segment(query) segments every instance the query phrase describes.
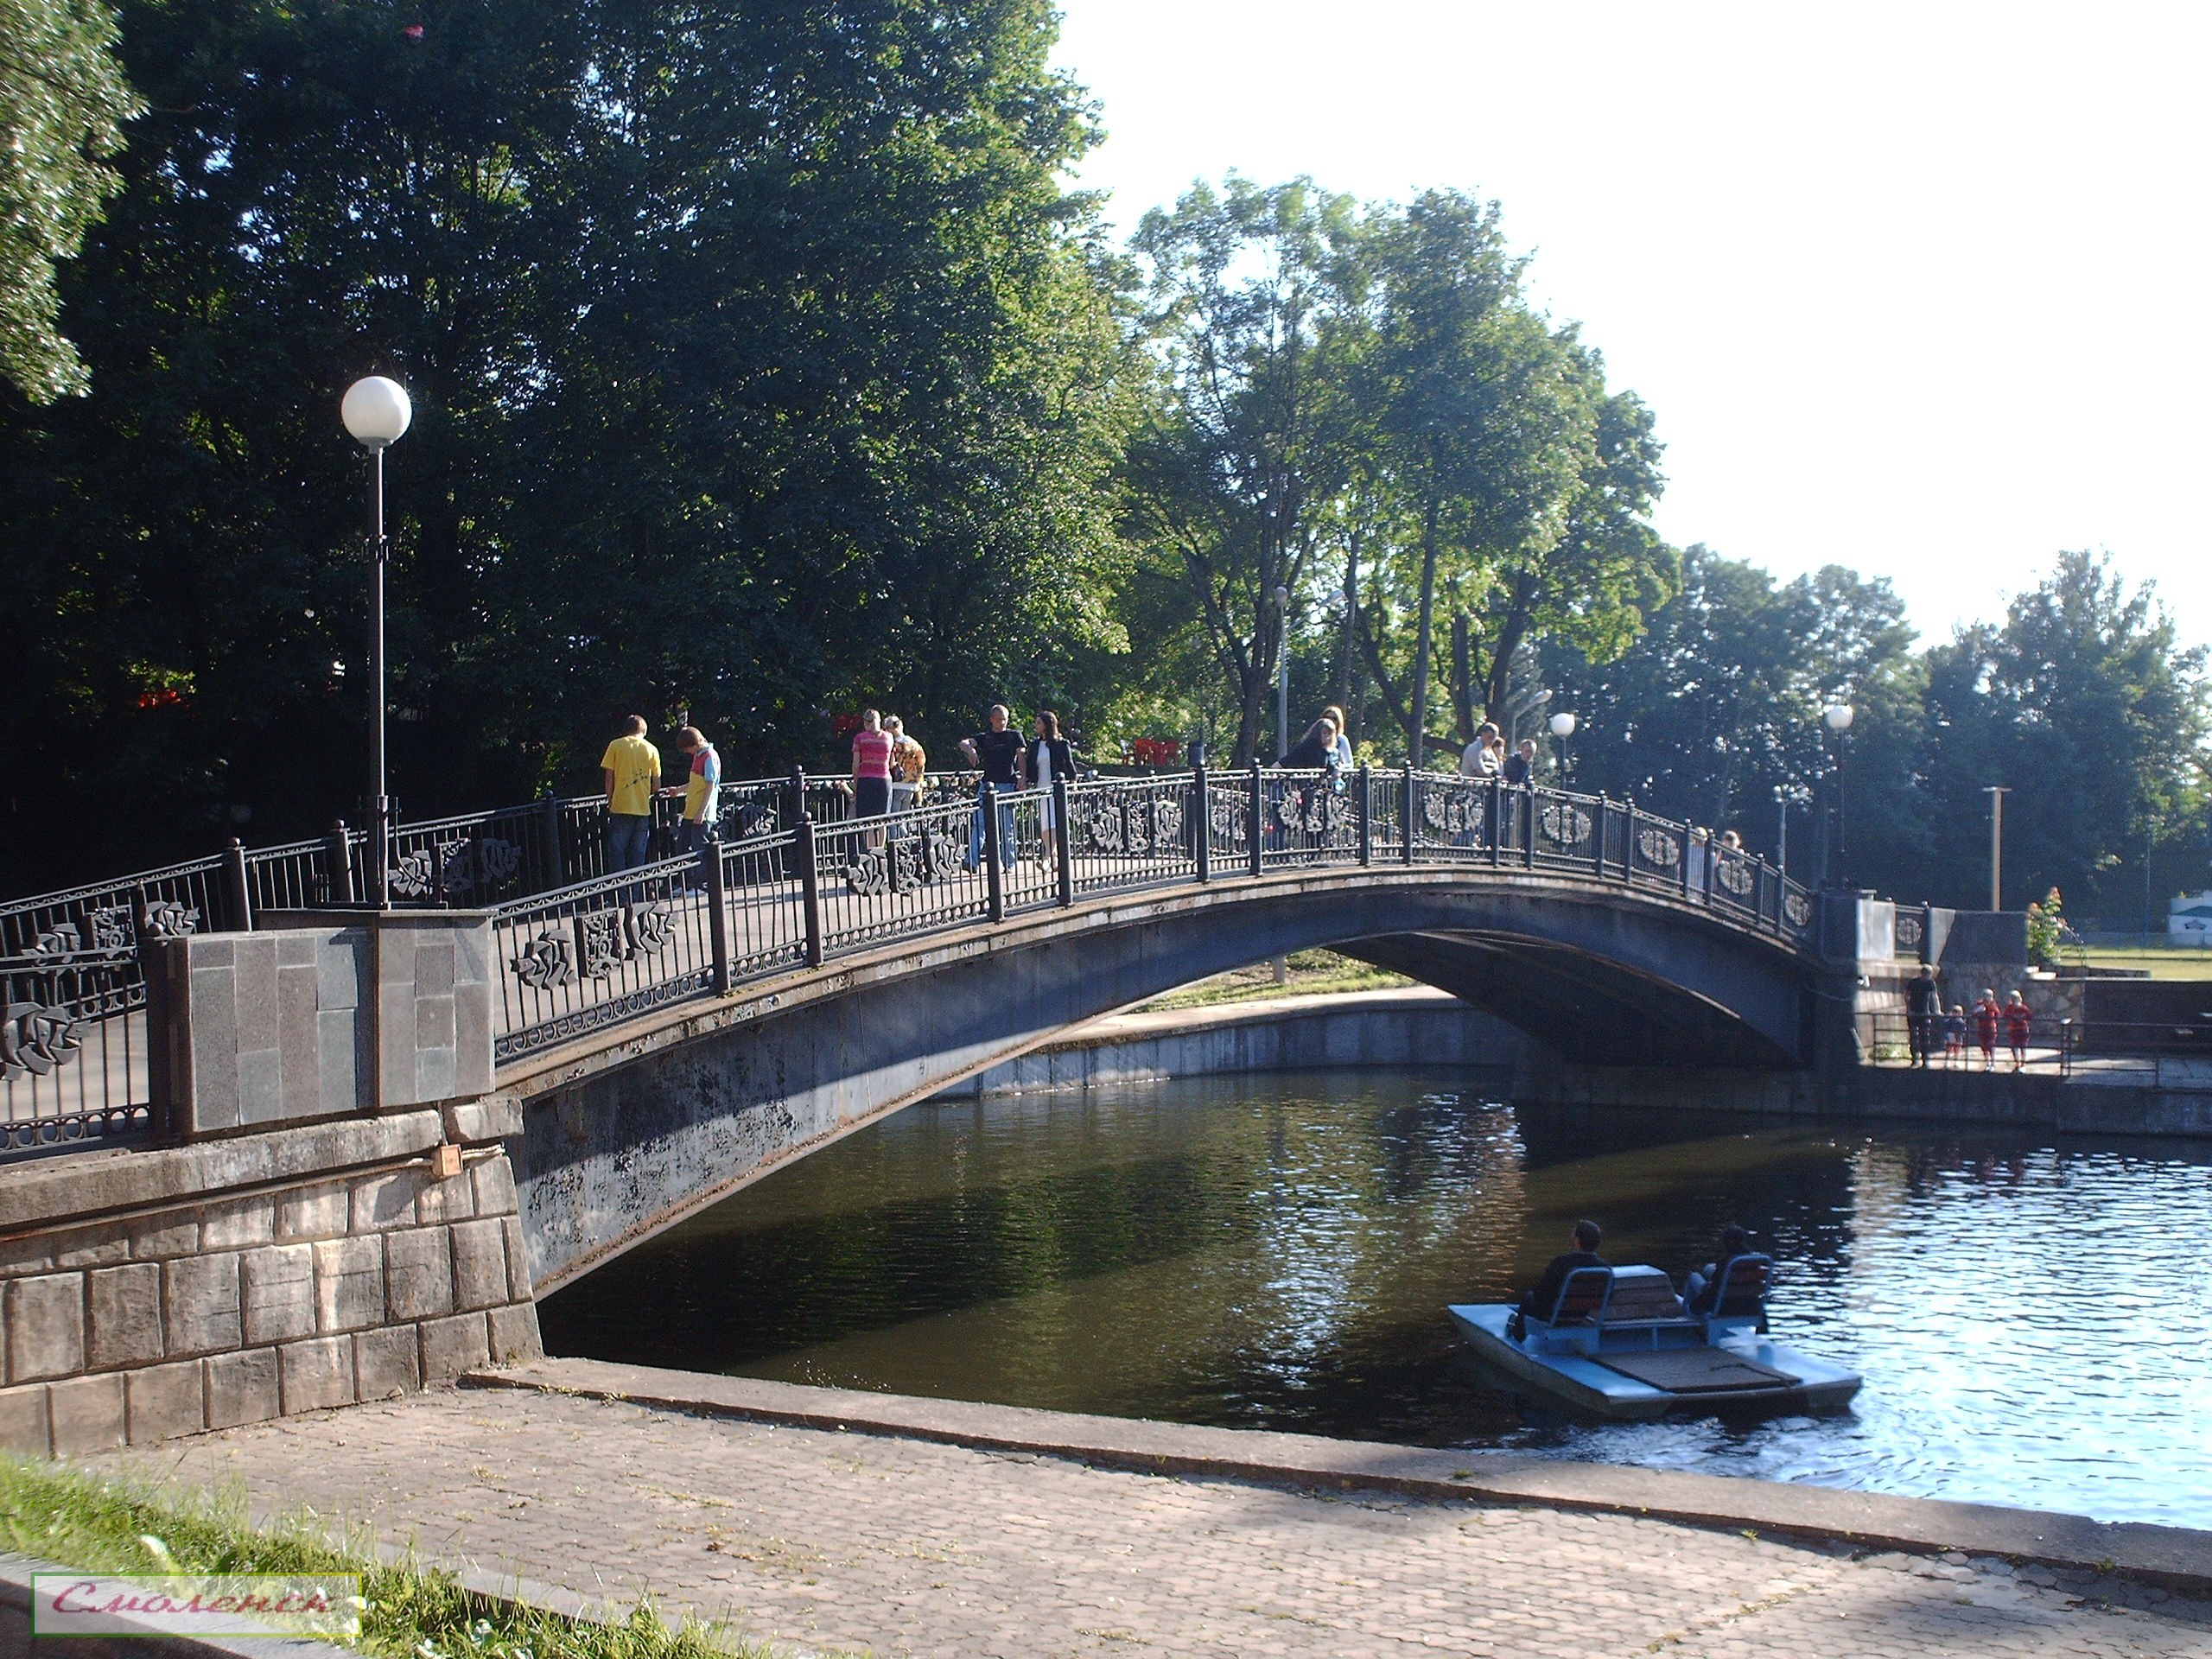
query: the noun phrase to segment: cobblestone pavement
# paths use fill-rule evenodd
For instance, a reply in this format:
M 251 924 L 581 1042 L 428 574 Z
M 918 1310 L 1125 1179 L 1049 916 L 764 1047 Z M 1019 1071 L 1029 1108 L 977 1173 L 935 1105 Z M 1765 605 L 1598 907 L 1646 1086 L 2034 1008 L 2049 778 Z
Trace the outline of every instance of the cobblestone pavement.
M 464 1389 L 260 1424 L 103 1459 L 145 1478 L 240 1491 L 257 1505 L 373 1524 L 384 1541 L 413 1540 L 429 1556 L 620 1599 L 649 1586 L 663 1607 L 729 1618 L 747 1633 L 828 1649 L 970 1659 L 1152 1654 L 1242 1659 L 1275 1655 L 1722 1656 L 2212 1656 L 2204 1608 L 2132 1586 L 2102 1586 L 2145 1604 L 2131 1609 L 2085 1604 L 2083 1580 L 1967 1559 L 1868 1558 L 1617 1516 L 1284 1491 L 1094 1469 L 1065 1460 L 684 1414 L 557 1395 Z

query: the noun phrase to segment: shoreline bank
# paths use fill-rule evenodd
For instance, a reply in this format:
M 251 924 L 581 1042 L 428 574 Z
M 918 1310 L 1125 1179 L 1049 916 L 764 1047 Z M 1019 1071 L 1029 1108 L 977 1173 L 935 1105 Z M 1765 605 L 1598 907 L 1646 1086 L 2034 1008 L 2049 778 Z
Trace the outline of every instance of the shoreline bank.
M 1471 1089 L 1522 1104 L 1650 1106 L 1728 1115 L 1864 1117 L 2024 1125 L 2069 1133 L 2212 1138 L 2212 1064 L 2155 1070 L 2081 1069 L 2069 1077 L 2050 1072 L 1988 1073 L 1874 1065 L 1840 1077 L 1792 1071 L 1599 1067 L 1577 1065 L 1537 1045 L 1516 1028 L 1440 990 L 1423 988 L 1281 997 L 1205 1007 L 1110 1014 L 969 1079 L 938 1097 L 944 1100 L 1239 1073 L 1350 1069 L 1440 1067 L 1468 1075 Z

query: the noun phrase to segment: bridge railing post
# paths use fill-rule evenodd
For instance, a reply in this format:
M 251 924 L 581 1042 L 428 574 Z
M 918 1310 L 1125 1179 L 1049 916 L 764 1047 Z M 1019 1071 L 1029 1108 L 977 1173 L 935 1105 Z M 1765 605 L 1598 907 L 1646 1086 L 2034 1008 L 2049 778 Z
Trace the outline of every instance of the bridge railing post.
M 1492 868 L 1499 868 L 1502 862 L 1503 843 L 1508 832 L 1504 815 L 1502 810 L 1502 784 L 1494 775 L 1485 785 L 1484 820 Z
M 546 884 L 548 888 L 566 885 L 571 879 L 563 857 L 563 849 L 561 803 L 557 795 L 550 785 L 542 798 L 540 823 L 541 852 L 548 878 Z
M 1698 827 L 1685 823 L 1681 843 L 1681 864 L 1680 876 L 1681 895 L 1686 902 L 1694 899 L 1691 851 L 1693 845 L 1700 844 Z M 1706 864 L 1709 868 L 1712 855 L 1712 849 L 1709 837 L 1702 842 Z
M 222 868 L 226 930 L 245 933 L 252 930 L 252 910 L 246 864 L 241 841 L 233 836 L 224 851 Z
M 1637 829 L 1638 815 L 1632 796 L 1624 804 L 1624 830 L 1622 879 L 1624 885 L 1632 885 L 1637 849 Z
M 1211 878 L 1211 825 L 1207 767 L 1199 764 L 1192 771 L 1191 823 L 1195 826 L 1194 853 L 1196 880 L 1203 884 Z
M 1401 862 L 1408 865 L 1414 863 L 1417 801 L 1417 778 L 1414 767 L 1409 760 L 1403 772 L 1401 808 Z
M 986 784 L 982 790 L 982 805 L 983 815 L 982 852 L 986 870 L 988 917 L 992 923 L 1002 922 L 1006 915 L 1004 874 L 1001 861 L 1001 830 L 999 820 L 998 791 L 995 785 Z
M 726 874 L 721 842 L 707 838 L 698 849 L 698 856 L 703 867 L 704 884 L 709 906 L 709 928 L 711 955 L 711 984 L 716 995 L 728 995 L 732 981 Z
M 1358 840 L 1357 862 L 1363 868 L 1370 866 L 1372 861 L 1372 805 L 1370 795 L 1371 778 L 1370 767 L 1363 763 L 1357 770 L 1356 829 Z
M 1058 902 L 1061 907 L 1072 907 L 1074 897 L 1071 826 L 1067 779 L 1056 774 L 1052 781 L 1051 808 L 1057 828 L 1055 841 L 1055 857 Z
M 1602 880 L 1605 874 L 1606 842 L 1610 833 L 1611 802 L 1602 794 L 1597 798 L 1592 839 L 1593 850 L 1593 878 Z
M 344 821 L 336 820 L 325 839 L 325 857 L 327 882 L 327 902 L 339 906 L 349 906 L 356 902 L 350 843 Z
M 1262 873 L 1265 837 L 1265 782 L 1262 766 L 1256 758 L 1252 762 L 1249 779 L 1249 872 L 1256 879 Z
M 1519 809 L 1522 822 L 1524 868 L 1532 871 L 1536 867 L 1536 836 L 1537 821 L 1536 792 L 1535 785 L 1531 784 L 1523 786 L 1520 792 L 1522 798 Z
M 820 968 L 823 960 L 823 934 L 816 828 L 810 818 L 804 813 L 804 795 L 800 795 L 801 814 L 794 830 L 794 857 L 801 886 L 805 963 L 810 968 Z

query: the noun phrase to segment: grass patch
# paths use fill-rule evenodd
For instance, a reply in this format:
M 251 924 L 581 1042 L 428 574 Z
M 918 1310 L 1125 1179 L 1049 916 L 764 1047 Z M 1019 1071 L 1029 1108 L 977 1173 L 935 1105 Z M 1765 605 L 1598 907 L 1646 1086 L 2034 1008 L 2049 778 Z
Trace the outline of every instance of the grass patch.
M 2212 950 L 2109 947 L 2087 947 L 2081 955 L 2090 966 L 2147 970 L 2153 979 L 2181 981 L 2212 980 Z M 2071 953 L 2063 953 L 2062 960 L 2069 959 Z
M 250 1524 L 242 1505 L 160 1497 L 128 1484 L 0 1456 L 0 1545 L 77 1570 L 114 1573 L 359 1573 L 366 1600 L 362 1634 L 351 1645 L 386 1659 L 766 1659 L 770 1649 L 696 1620 L 671 1627 L 645 1605 L 618 1623 L 598 1624 L 476 1596 L 444 1572 L 415 1564 L 389 1565 L 375 1559 L 363 1534 L 350 1548 L 335 1547 L 304 1517 L 264 1530 Z
M 1262 963 L 1191 984 L 1144 1003 L 1139 1011 L 1157 1011 L 1258 1001 L 1274 997 L 1400 988 L 1415 984 L 1414 981 L 1326 950 L 1316 949 L 1293 953 L 1287 957 L 1288 983 L 1276 984 L 1271 963 Z

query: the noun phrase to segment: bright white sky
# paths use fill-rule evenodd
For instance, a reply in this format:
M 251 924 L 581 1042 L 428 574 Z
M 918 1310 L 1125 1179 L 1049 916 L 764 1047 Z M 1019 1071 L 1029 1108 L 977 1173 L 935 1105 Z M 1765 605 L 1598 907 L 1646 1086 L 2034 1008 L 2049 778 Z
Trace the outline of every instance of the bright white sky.
M 1498 199 L 1513 244 L 1533 253 L 1536 297 L 1605 353 L 1614 384 L 1635 387 L 1656 410 L 1670 483 L 1658 518 L 1664 534 L 1791 575 L 1834 561 L 1892 579 L 1925 636 L 2000 610 L 2067 546 L 2108 547 L 2130 578 L 2154 578 L 2190 640 L 2212 639 L 2212 531 L 2203 500 L 2211 447 L 2212 8 L 2199 4 L 1782 4 L 1454 0 L 1064 0 L 1058 58 L 1102 103 L 1108 139 L 1083 170 L 1124 229 L 1199 178 L 1313 176 L 1323 188 L 1397 200 L 1433 184 Z

